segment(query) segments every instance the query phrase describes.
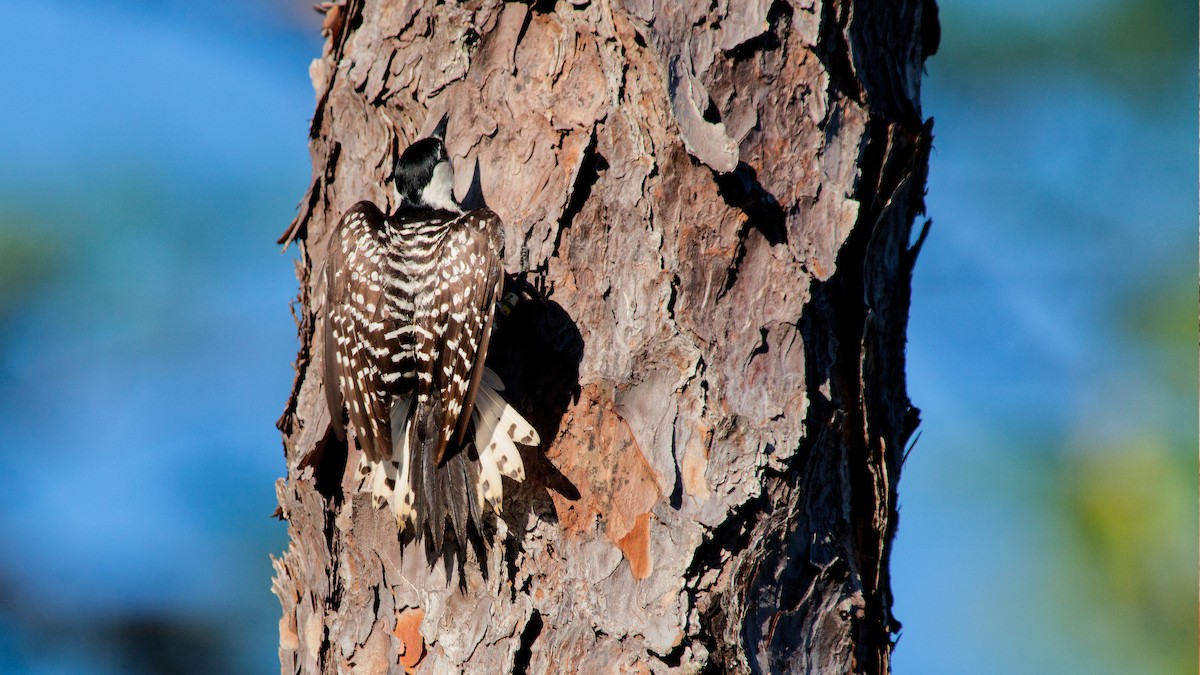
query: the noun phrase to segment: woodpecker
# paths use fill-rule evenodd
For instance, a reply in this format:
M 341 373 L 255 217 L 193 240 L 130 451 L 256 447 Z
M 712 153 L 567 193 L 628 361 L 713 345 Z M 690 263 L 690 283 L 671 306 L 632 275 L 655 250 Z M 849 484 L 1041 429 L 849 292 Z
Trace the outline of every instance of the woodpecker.
M 505 385 L 484 364 L 503 278 L 503 226 L 495 212 L 485 208 L 465 212 L 452 195 L 453 169 L 443 143 L 447 119 L 443 117 L 432 134 L 411 144 L 396 161 L 391 181 L 398 201 L 395 212 L 387 215 L 369 201 L 358 202 L 344 215 L 331 236 L 325 266 L 324 376 L 326 397 L 335 434 L 342 440 L 348 426 L 362 453 L 358 467 L 359 489 L 370 492 L 375 508 L 390 507 L 402 533 L 411 525 L 416 538 L 427 536 L 437 551 L 449 535 L 465 546 L 469 526 L 482 535 L 484 517 L 502 508 L 502 476 L 521 482 L 525 472 L 516 444 L 538 445 L 538 433 L 501 395 Z

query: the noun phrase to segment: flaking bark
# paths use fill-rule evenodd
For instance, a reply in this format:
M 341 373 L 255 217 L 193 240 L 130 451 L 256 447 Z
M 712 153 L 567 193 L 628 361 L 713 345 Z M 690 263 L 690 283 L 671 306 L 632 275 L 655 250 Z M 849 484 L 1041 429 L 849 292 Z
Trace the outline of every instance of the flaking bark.
M 326 7 L 326 52 L 310 67 L 318 102 L 312 125 L 313 182 L 285 239 L 298 242 L 300 351 L 294 388 L 282 419 L 288 473 L 276 486 L 292 544 L 276 565 L 274 590 L 281 600 L 280 653 L 283 673 L 384 672 L 887 672 L 894 633 L 888 564 L 903 451 L 918 421 L 905 389 L 904 352 L 912 264 L 911 226 L 922 210 L 931 126 L 921 118 L 919 90 L 924 61 L 937 47 L 934 1 L 586 0 L 508 4 L 493 0 L 441 4 L 352 0 Z M 506 506 L 490 549 L 456 566 L 430 565 L 420 547 L 400 550 L 394 519 L 349 488 L 356 454 L 332 435 L 322 387 L 319 275 L 331 226 L 358 199 L 392 206 L 384 179 L 400 150 L 445 113 L 451 115 L 446 141 L 465 201 L 486 203 L 506 222 L 507 270 L 518 273 L 526 248 L 530 270 L 512 281 L 535 290 L 498 328 L 488 361 L 509 385 L 508 397 L 540 430 L 543 446 L 524 453 L 527 482 L 506 485 Z

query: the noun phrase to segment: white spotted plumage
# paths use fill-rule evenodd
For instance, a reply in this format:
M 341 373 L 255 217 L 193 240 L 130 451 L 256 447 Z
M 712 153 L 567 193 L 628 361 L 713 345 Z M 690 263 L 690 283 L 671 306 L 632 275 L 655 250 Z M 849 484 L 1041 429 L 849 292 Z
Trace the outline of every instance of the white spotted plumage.
M 326 293 L 325 332 L 326 391 L 334 427 L 340 435 L 344 405 L 348 424 L 362 452 L 358 468 L 362 488 L 370 492 L 376 507 L 390 506 L 401 529 L 413 522 L 418 535 L 429 533 L 440 546 L 446 526 L 462 541 L 469 522 L 479 531 L 485 510 L 500 511 L 503 494 L 500 476 L 522 481 L 525 471 L 515 444 L 537 445 L 537 433 L 496 391 L 503 388 L 495 374 L 483 367 L 492 327 L 493 308 L 503 281 L 501 223 L 495 214 L 485 209 L 462 214 L 436 210 L 387 217 L 372 204 L 361 201 L 345 215 L 333 234 L 325 271 Z

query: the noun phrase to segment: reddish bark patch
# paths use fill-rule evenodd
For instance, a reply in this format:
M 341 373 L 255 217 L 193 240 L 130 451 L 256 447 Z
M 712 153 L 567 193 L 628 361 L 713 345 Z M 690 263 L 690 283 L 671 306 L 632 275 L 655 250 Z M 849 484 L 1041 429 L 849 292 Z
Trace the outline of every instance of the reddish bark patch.
M 424 657 L 426 652 L 424 640 L 419 630 L 424 617 L 424 611 L 419 608 L 407 608 L 396 617 L 396 626 L 392 633 L 401 641 L 402 646 L 399 656 L 400 662 L 406 673 L 412 673 Z
M 574 502 L 554 494 L 554 500 L 560 523 L 565 531 L 578 534 L 592 532 L 597 516 L 604 522 L 606 535 L 617 544 L 636 527 L 638 519 L 644 517 L 662 497 L 653 471 L 635 440 L 627 424 L 613 409 L 612 391 L 595 385 L 587 385 L 582 391 L 578 404 L 569 411 L 562 425 L 563 432 L 547 454 L 580 492 L 580 498 Z
M 629 562 L 632 575 L 635 579 L 642 580 L 649 576 L 653 567 L 653 561 L 650 549 L 649 525 L 651 514 L 647 512 L 637 516 L 634 525 L 624 537 L 616 542 Z

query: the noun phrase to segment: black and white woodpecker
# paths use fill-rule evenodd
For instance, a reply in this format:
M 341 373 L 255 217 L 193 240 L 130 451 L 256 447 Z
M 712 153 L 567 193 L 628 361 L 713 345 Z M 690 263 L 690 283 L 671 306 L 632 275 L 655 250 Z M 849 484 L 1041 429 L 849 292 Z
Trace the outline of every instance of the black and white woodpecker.
M 441 550 L 447 529 L 464 546 L 471 526 L 480 534 L 487 511 L 499 512 L 502 502 L 502 476 L 523 481 L 524 469 L 516 444 L 537 445 L 538 433 L 499 393 L 505 386 L 484 364 L 493 325 L 494 308 L 503 284 L 503 226 L 497 215 L 487 208 L 464 212 L 452 194 L 453 170 L 443 142 L 447 120 L 444 116 L 431 136 L 416 141 L 401 154 L 391 179 L 398 199 L 396 212 L 388 216 L 367 200 L 358 203 L 343 216 L 330 239 L 325 269 L 324 377 L 327 400 L 335 433 L 342 439 L 347 425 L 362 452 L 359 467 L 360 489 L 371 491 L 375 508 L 390 507 L 402 532 L 411 524 L 417 537 L 430 536 L 434 548 Z

